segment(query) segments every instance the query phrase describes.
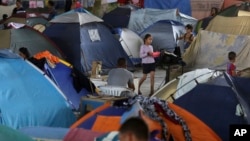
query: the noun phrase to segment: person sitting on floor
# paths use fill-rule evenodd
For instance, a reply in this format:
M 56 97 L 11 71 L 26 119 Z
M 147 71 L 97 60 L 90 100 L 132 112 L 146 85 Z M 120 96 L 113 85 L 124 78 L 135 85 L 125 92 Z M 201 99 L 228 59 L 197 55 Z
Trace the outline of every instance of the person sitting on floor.
M 126 59 L 124 58 L 119 58 L 117 62 L 117 68 L 110 70 L 109 72 L 107 81 L 108 85 L 119 86 L 123 87 L 127 87 L 133 90 L 134 92 L 135 88 L 133 80 L 133 73 L 132 73 L 126 69 L 127 65 Z

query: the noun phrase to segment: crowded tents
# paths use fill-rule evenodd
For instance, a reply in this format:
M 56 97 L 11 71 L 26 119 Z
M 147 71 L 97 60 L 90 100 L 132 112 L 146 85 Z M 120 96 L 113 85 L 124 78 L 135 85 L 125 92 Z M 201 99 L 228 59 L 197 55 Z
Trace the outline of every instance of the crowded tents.
M 32 141 L 121 141 L 125 140 L 134 141 L 224 141 L 231 140 L 232 135 L 229 133 L 231 125 L 250 125 L 250 102 L 249 89 L 250 81 L 249 44 L 249 1 L 222 0 L 206 1 L 192 0 L 167 1 L 157 0 L 66 0 L 0 0 L 0 66 L 0 129 L 0 140 Z

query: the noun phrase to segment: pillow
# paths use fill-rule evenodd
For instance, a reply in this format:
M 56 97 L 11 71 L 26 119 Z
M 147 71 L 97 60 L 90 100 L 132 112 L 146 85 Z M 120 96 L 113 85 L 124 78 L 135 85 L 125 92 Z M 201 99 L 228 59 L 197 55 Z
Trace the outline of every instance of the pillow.
M 105 133 L 104 132 L 118 131 L 120 127 L 120 123 L 121 117 L 119 116 L 108 116 L 98 115 L 94 124 L 92 127 L 92 131 L 101 132 Z

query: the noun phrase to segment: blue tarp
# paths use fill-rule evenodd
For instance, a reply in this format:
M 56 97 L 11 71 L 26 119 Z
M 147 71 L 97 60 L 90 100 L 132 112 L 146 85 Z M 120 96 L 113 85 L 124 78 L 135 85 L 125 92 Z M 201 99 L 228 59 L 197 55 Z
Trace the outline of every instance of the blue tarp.
M 16 59 L 0 58 L 0 79 L 1 77 L 0 86 L 0 123 L 13 128 L 17 128 L 29 126 L 39 126 L 62 127 L 68 127 L 77 120 L 74 115 L 64 97 L 64 94 L 46 77 L 42 73 L 40 70 L 31 64 L 24 60 L 19 58 Z
M 164 9 L 171 9 L 175 8 L 179 9 L 180 12 L 190 16 L 192 15 L 192 11 L 191 7 L 190 0 L 144 0 L 144 7 L 147 8 Z

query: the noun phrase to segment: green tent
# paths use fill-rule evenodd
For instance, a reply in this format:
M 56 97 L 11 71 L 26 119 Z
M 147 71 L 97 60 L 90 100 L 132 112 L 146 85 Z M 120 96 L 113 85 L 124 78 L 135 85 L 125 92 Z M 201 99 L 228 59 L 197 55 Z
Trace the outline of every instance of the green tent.
M 34 141 L 33 139 L 16 130 L 6 126 L 0 125 L 0 137 L 1 141 Z

